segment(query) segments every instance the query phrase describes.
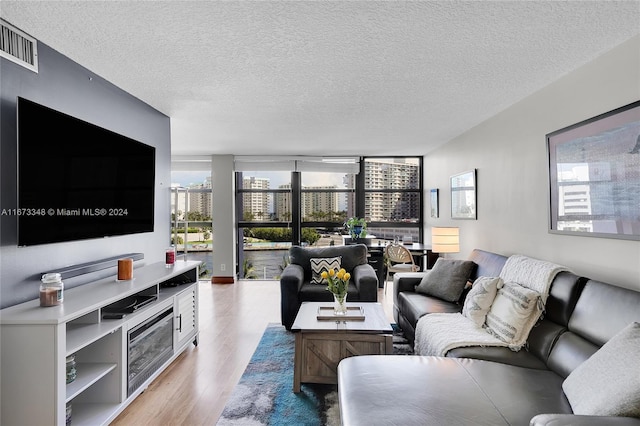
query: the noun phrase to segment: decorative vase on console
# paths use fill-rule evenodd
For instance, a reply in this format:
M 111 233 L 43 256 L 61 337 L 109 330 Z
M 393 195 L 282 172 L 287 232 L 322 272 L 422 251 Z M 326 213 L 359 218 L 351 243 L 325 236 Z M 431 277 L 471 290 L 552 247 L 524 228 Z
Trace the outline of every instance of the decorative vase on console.
M 320 273 L 322 277 L 327 283 L 327 289 L 334 295 L 334 315 L 346 315 L 347 313 L 346 301 L 347 295 L 348 285 L 350 277 L 350 273 L 346 272 L 345 269 L 341 269 L 337 272 L 333 269 Z

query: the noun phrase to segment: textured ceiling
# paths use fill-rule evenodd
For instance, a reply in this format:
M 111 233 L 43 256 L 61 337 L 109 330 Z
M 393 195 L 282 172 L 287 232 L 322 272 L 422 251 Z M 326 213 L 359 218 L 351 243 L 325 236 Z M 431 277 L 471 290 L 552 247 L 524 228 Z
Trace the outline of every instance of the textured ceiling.
M 20 2 L 0 1 L 1 17 L 172 118 L 172 154 L 323 155 L 421 155 L 455 137 L 640 32 L 640 1 L 551 2 L 547 1 L 471 2 L 320 1 L 310 2 L 273 1 L 251 2 L 171 1 L 167 2 L 65 1 Z

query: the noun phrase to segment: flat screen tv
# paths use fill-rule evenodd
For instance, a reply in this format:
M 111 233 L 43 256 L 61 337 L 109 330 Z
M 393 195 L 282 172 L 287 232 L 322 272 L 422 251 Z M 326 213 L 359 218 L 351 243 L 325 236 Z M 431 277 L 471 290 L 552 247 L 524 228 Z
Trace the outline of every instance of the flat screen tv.
M 17 101 L 18 151 L 18 246 L 26 246 L 98 238 L 154 231 L 155 148 L 140 142 L 20 97 Z

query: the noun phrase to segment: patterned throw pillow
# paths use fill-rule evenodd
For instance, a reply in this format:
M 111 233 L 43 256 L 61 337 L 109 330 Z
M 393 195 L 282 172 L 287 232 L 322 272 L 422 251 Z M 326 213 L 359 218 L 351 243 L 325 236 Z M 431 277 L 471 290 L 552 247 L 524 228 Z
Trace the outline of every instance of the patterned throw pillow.
M 609 416 L 640 417 L 640 380 L 638 380 L 638 367 L 640 363 L 640 323 L 636 322 L 630 324 L 614 336 L 589 358 L 570 373 L 564 381 L 562 387 L 574 413 L 580 415 Z
M 475 281 L 465 300 L 462 311 L 462 315 L 473 321 L 479 327 L 483 327 L 488 313 L 496 296 L 498 288 L 502 287 L 503 283 L 500 277 L 478 277 Z
M 499 339 L 507 343 L 512 350 L 518 350 L 525 344 L 531 329 L 535 324 L 541 315 L 543 308 L 540 293 L 512 282 L 506 282 L 498 291 L 495 299 L 486 317 L 486 327 L 488 331 Z
M 337 272 L 341 267 L 341 256 L 336 257 L 328 258 L 310 258 L 312 273 L 311 284 L 325 284 L 321 275 L 322 271 L 328 271 L 329 269 L 333 269 Z

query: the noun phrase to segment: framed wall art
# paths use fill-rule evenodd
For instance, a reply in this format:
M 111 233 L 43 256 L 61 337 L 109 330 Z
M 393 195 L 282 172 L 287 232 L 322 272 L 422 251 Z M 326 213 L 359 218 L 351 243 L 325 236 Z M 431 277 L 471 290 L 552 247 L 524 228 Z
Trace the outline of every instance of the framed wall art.
M 438 218 L 439 216 L 439 204 L 438 189 L 431 189 L 430 192 L 430 207 L 431 217 L 434 218 Z
M 450 177 L 451 187 L 451 219 L 469 219 L 473 220 L 477 219 L 476 204 L 476 169 L 474 169 Z
M 549 233 L 640 240 L 640 100 L 630 104 L 546 135 L 549 167 L 550 209 Z

